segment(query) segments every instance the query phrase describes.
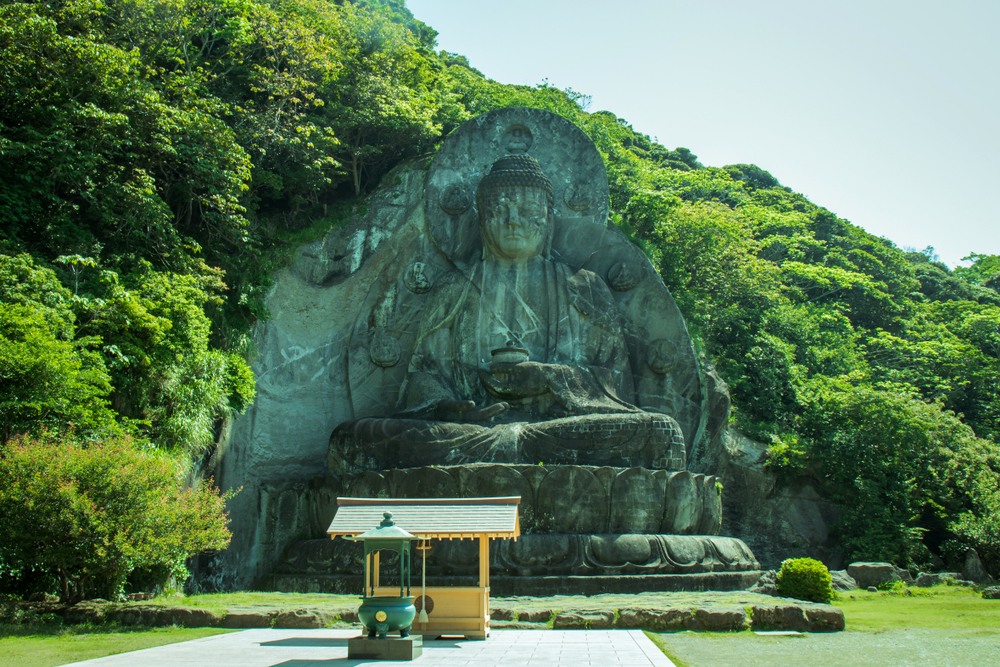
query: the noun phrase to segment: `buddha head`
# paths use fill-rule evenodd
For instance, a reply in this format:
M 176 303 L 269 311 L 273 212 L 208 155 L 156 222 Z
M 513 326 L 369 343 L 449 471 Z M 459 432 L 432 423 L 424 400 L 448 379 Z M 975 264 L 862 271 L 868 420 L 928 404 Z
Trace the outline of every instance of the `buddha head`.
M 489 174 L 480 182 L 476 195 L 479 223 L 485 255 L 489 254 L 504 260 L 517 261 L 540 255 L 547 257 L 553 233 L 551 210 L 553 205 L 552 185 L 535 159 L 526 155 L 521 154 L 502 157 L 494 163 Z

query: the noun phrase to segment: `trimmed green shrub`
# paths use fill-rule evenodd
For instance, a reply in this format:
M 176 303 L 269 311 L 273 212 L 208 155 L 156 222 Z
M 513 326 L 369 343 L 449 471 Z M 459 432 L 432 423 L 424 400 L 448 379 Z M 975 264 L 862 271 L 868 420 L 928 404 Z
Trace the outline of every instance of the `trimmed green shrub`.
M 184 483 L 186 462 L 120 436 L 85 443 L 73 437 L 44 433 L 36 437 L 20 436 L 0 445 L 0 563 L 0 590 L 22 593 L 58 591 L 63 602 L 72 603 L 88 597 L 120 598 L 127 578 L 136 570 L 160 572 L 164 577 L 187 578 L 186 559 L 204 550 L 226 548 L 231 537 L 224 502 L 233 494 L 221 494 L 206 482 L 187 489 Z
M 831 576 L 828 569 L 822 562 L 809 558 L 797 558 L 783 561 L 777 577 L 777 589 L 783 596 L 816 602 L 828 602 L 835 596 L 831 586 Z

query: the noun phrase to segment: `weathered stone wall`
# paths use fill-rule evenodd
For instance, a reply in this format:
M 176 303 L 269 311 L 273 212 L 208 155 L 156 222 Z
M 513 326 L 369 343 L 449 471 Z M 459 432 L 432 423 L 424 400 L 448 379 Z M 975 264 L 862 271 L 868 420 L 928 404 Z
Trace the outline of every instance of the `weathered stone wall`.
M 830 531 L 840 514 L 840 508 L 823 497 L 811 480 L 801 479 L 779 485 L 777 475 L 765 470 L 764 464 L 767 447 L 749 439 L 733 429 L 726 429 L 716 450 L 713 470 L 723 483 L 723 517 L 721 534 L 740 537 L 750 547 L 763 568 L 776 569 L 785 558 L 810 557 L 823 561 L 832 571 L 844 567 L 842 556 Z
M 203 586 L 222 589 L 247 587 L 271 566 L 290 540 L 308 532 L 308 507 L 303 491 L 309 479 L 325 474 L 329 436 L 336 425 L 353 417 L 347 375 L 347 343 L 373 284 L 400 262 L 407 263 L 424 231 L 422 197 L 426 163 L 410 163 L 395 169 L 369 199 L 366 214 L 356 216 L 349 225 L 331 232 L 323 239 L 300 248 L 292 266 L 280 272 L 266 301 L 272 318 L 258 324 L 254 337 L 258 355 L 251 363 L 257 378 L 257 397 L 250 409 L 236 420 L 214 460 L 216 481 L 222 489 L 243 488 L 229 504 L 233 539 L 230 548 L 200 565 L 199 577 Z

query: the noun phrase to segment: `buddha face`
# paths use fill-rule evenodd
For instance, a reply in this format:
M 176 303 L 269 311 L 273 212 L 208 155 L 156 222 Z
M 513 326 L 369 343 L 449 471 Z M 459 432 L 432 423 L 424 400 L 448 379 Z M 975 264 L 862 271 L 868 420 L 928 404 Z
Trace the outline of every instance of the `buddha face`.
M 480 225 L 485 247 L 497 257 L 508 260 L 521 260 L 542 254 L 548 231 L 548 200 L 546 192 L 542 189 L 518 186 L 495 190 L 484 198 Z

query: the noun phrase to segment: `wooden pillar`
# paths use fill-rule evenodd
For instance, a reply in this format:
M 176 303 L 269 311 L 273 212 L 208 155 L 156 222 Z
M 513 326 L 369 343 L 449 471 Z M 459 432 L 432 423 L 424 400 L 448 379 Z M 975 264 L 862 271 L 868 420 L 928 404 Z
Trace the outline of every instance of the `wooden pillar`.
M 479 539 L 480 544 L 479 547 L 479 584 L 480 588 L 479 595 L 479 629 L 483 634 L 484 639 L 488 635 L 489 619 L 490 614 L 489 603 L 489 538 L 482 535 Z
M 373 555 L 373 584 L 374 588 L 378 588 L 380 585 L 379 577 L 380 575 L 380 552 L 376 551 Z
M 489 585 L 489 538 L 482 535 L 479 539 L 479 586 L 486 589 Z
M 366 553 L 363 558 L 364 575 L 363 576 L 363 597 L 368 597 L 369 587 L 369 554 Z

